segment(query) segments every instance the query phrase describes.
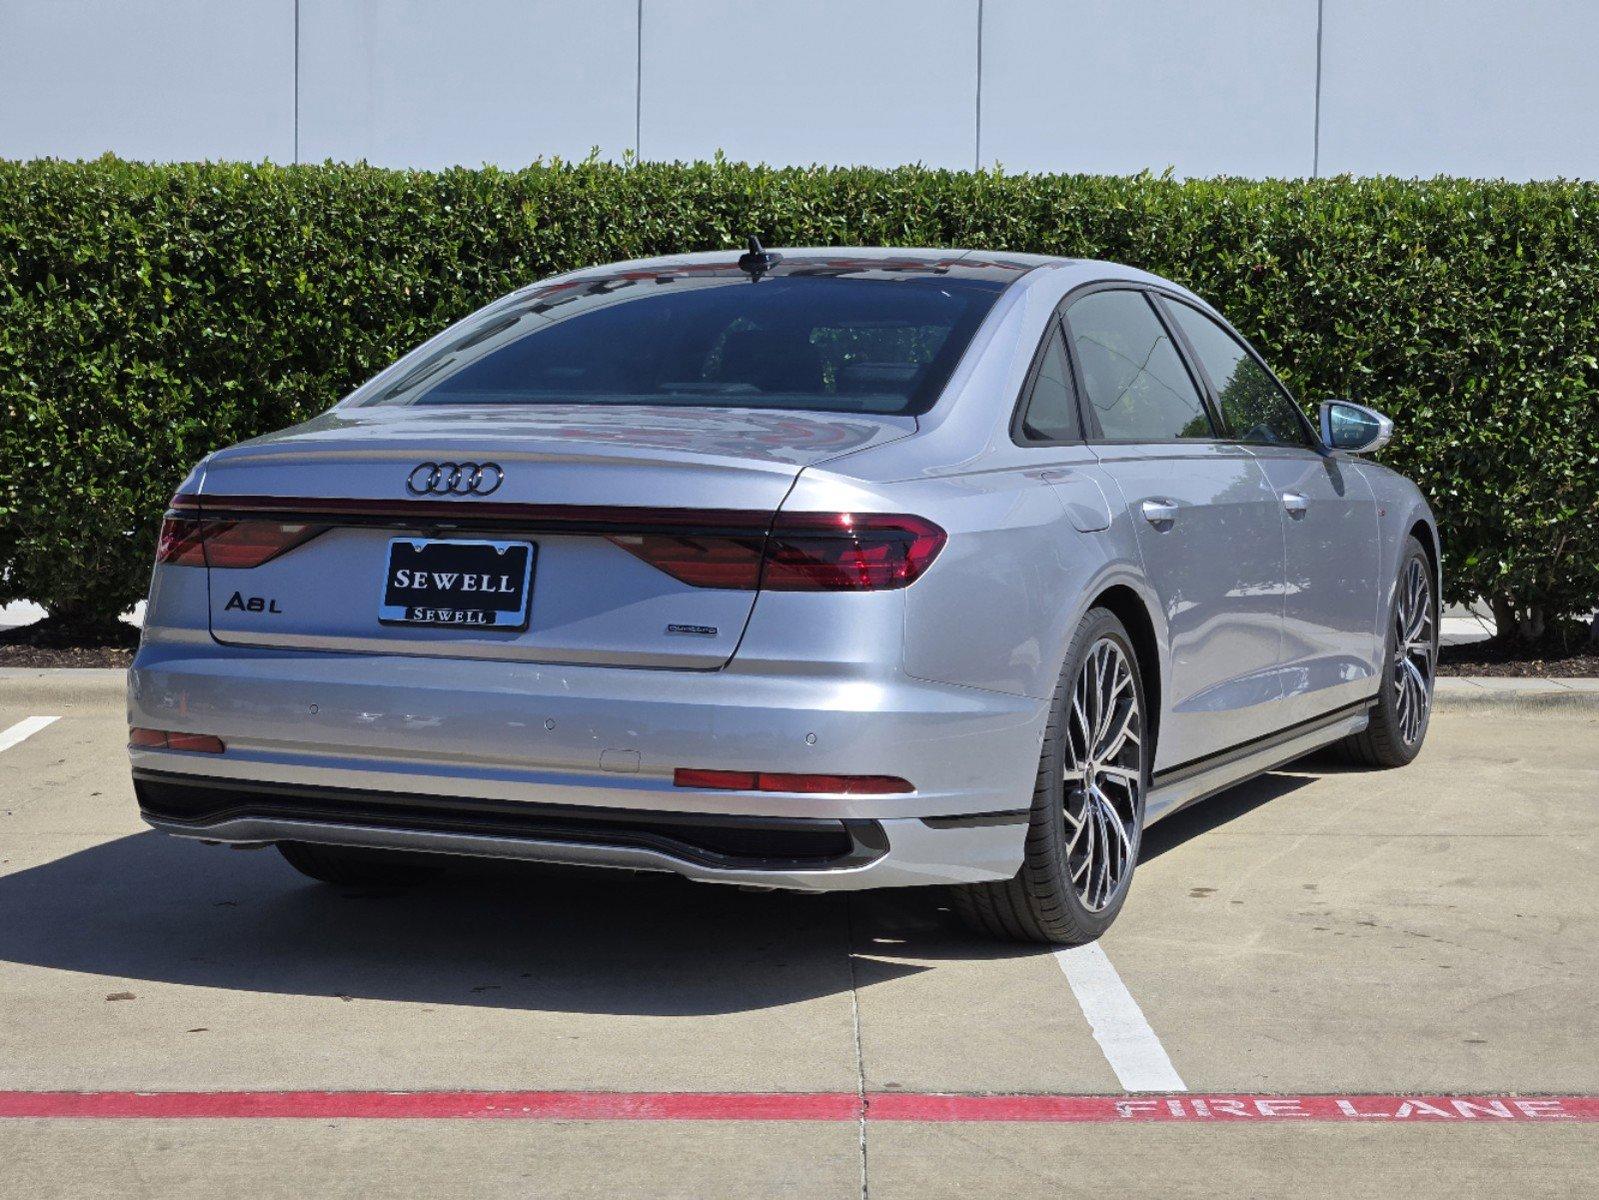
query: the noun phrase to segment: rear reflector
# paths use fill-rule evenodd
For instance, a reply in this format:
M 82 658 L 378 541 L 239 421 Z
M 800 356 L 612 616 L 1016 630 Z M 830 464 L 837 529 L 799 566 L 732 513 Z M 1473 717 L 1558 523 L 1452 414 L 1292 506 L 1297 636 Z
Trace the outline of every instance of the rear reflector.
M 205 753 L 224 753 L 225 744 L 217 736 L 167 731 L 137 727 L 129 727 L 129 747 L 164 749 Z
M 876 795 L 913 793 L 915 789 L 908 781 L 898 777 L 871 775 L 848 775 L 733 771 L 685 768 L 677 768 L 673 776 L 674 786 L 701 789 L 826 794 Z
M 763 547 L 761 538 L 718 535 L 672 534 L 612 535 L 609 540 L 678 580 L 697 587 L 745 590 L 804 591 L 886 590 L 906 587 L 925 572 L 948 539 L 943 529 L 917 516 L 838 513 L 778 513 Z

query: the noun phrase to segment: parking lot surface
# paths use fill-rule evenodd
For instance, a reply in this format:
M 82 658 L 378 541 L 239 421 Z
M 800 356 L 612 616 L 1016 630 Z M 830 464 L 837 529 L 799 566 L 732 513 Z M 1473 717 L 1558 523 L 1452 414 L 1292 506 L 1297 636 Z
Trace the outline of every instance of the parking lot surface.
M 1062 952 L 988 942 L 957 927 L 934 890 L 819 896 L 745 892 L 641 874 L 484 864 L 412 892 L 329 887 L 301 879 L 272 851 L 239 851 L 165 838 L 139 822 L 127 776 L 120 685 L 111 673 L 37 672 L 0 677 L 0 1195 L 27 1196 L 401 1195 L 878 1197 L 1147 1191 L 1162 1195 L 1589 1195 L 1599 1150 L 1599 704 L 1442 697 L 1421 760 L 1401 772 L 1354 772 L 1323 756 L 1292 765 L 1154 826 L 1124 915 L 1098 948 Z

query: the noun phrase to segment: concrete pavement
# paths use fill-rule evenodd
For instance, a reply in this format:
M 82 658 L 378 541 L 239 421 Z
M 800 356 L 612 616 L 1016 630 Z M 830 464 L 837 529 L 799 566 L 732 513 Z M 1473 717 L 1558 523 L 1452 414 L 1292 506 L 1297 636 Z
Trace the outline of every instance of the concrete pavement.
M 120 691 L 111 672 L 7 672 L 0 676 L 0 730 L 40 713 L 61 717 L 0 755 L 0 1090 L 568 1089 L 580 1092 L 1109 1093 L 1122 1089 L 1053 953 L 985 942 L 955 927 L 936 893 L 911 890 L 836 898 L 744 893 L 655 876 L 488 866 L 411 894 L 325 887 L 300 879 L 272 851 L 242 852 L 178 841 L 143 829 L 127 782 Z M 1198 1092 L 1599 1093 L 1599 917 L 1599 704 L 1458 703 L 1444 690 L 1424 755 L 1406 771 L 1369 773 L 1313 758 L 1228 793 L 1152 828 L 1127 910 L 1101 945 L 1186 1085 Z M 882 1197 L 1151 1191 L 1158 1194 L 1448 1196 L 1503 1190 L 1528 1195 L 1586 1195 L 1599 1149 L 1599 1124 L 1297 1123 L 1214 1126 L 824 1120 L 542 1121 L 303 1119 L 42 1119 L 0 1119 L 0 1195 L 471 1195 L 858 1196 Z

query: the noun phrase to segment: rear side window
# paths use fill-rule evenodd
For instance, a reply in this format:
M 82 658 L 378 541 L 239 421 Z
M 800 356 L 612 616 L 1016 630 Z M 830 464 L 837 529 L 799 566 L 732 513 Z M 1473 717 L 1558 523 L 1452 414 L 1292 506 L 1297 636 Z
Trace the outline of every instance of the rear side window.
M 1163 441 L 1216 437 L 1201 396 L 1149 300 L 1139 291 L 1108 290 L 1088 294 L 1074 302 L 1065 314 L 1082 377 L 1088 407 L 1106 440 Z
M 1082 436 L 1075 395 L 1061 332 L 1057 326 L 1051 332 L 1024 408 L 1021 431 L 1028 441 L 1052 442 L 1080 440 Z
M 414 363 L 366 405 L 644 405 L 695 408 L 776 408 L 883 414 L 917 414 L 931 406 L 1007 279 L 972 278 L 958 273 L 901 273 L 806 265 L 753 282 L 738 270 L 611 277 L 547 288 L 494 307 L 462 327 L 458 337 Z
M 1179 301 L 1167 306 L 1192 347 L 1215 392 L 1222 417 L 1232 437 L 1245 443 L 1308 446 L 1307 434 L 1294 405 L 1271 376 L 1232 334 L 1205 314 Z

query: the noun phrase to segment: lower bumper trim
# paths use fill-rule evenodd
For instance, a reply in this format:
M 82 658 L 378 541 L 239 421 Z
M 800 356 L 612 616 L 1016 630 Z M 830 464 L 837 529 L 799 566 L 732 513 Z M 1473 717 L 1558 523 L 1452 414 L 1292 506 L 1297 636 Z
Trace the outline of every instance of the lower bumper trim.
M 682 865 L 714 873 L 849 871 L 866 866 L 886 855 L 889 842 L 880 823 L 872 820 L 769 817 L 626 810 L 257 782 L 135 769 L 134 784 L 143 817 L 158 828 L 187 836 L 233 842 L 300 840 L 357 845 L 402 845 L 435 852 L 673 870 Z

